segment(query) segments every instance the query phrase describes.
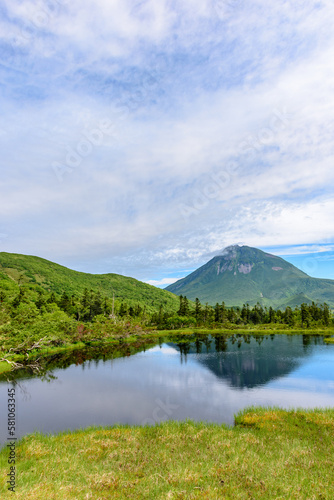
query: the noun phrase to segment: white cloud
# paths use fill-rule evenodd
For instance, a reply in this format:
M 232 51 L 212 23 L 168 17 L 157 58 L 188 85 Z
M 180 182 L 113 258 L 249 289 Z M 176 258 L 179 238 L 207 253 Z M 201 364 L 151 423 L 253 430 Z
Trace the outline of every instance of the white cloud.
M 322 254 L 328 252 L 334 252 L 334 245 L 323 245 L 325 246 L 317 245 L 310 245 L 302 245 L 293 247 L 283 248 L 277 248 L 271 251 L 275 254 L 282 256 L 305 255 L 313 254 L 312 255 L 318 254 Z
M 332 161 L 334 150 L 334 97 L 333 36 L 334 6 L 329 1 L 299 2 L 285 1 L 275 5 L 258 0 L 250 4 L 235 2 L 226 12 L 219 11 L 217 2 L 193 0 L 170 2 L 91 1 L 71 2 L 55 0 L 52 15 L 47 2 L 6 2 L 8 18 L 1 18 L 2 66 L 0 80 L 5 86 L 6 96 L 1 100 L 0 135 L 3 169 L 0 208 L 3 233 L 9 236 L 0 245 L 9 251 L 40 254 L 56 260 L 67 258 L 93 262 L 109 257 L 133 273 L 132 261 L 138 266 L 188 266 L 226 245 L 241 241 L 254 246 L 275 246 L 314 245 L 334 239 L 332 191 L 334 180 Z M 51 166 L 56 162 L 68 168 L 68 151 L 82 150 L 82 141 L 107 118 L 116 125 L 113 135 L 104 135 L 102 144 L 92 146 L 89 154 L 81 156 L 77 166 L 66 171 L 60 184 Z M 228 183 L 211 198 L 212 174 L 228 173 Z M 30 35 L 10 48 L 5 45 L 21 37 L 24 26 L 31 28 Z M 196 209 L 194 215 L 184 218 L 180 210 L 181 203 Z M 239 165 L 235 173 L 227 172 L 231 159 Z M 44 23 L 35 21 L 41 11 L 48 15 Z M 284 114 L 284 121 L 277 120 L 277 110 Z M 196 204 L 198 193 L 205 199 Z M 121 104 L 127 115 L 121 115 Z
M 159 286 L 166 285 L 166 286 L 176 282 L 177 281 L 183 278 L 183 275 L 182 277 L 174 278 L 164 278 L 160 280 L 149 280 L 145 282 L 147 283 L 154 286 Z

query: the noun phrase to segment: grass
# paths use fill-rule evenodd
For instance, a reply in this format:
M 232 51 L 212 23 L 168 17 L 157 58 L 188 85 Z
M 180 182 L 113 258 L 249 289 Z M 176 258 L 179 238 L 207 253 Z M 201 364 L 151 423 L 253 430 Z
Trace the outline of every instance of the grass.
M 236 426 L 232 428 L 215 424 L 169 421 L 152 427 L 128 426 L 117 426 L 109 428 L 93 428 L 54 435 L 32 434 L 17 443 L 17 484 L 15 498 L 27 500 L 50 499 L 60 500 L 75 499 L 208 499 L 334 499 L 334 493 L 334 409 L 285 411 L 275 408 L 251 408 L 236 416 Z M 0 491 L 1 498 L 10 498 L 11 492 L 6 491 L 5 483 L 8 466 L 7 462 L 8 452 L 4 448 L 0 453 L 0 465 L 2 484 Z
M 0 362 L 0 374 L 11 371 L 11 366 L 6 362 Z
M 287 325 L 279 324 L 262 324 L 260 325 L 233 325 L 228 328 L 215 328 L 211 329 L 198 327 L 174 329 L 175 330 L 159 330 L 160 333 L 164 335 L 185 335 L 198 334 L 213 335 L 222 334 L 231 335 L 235 334 L 242 335 L 247 335 L 251 334 L 260 335 L 278 334 L 291 335 L 321 335 L 325 336 L 334 335 L 334 327 L 328 327 L 292 328 Z

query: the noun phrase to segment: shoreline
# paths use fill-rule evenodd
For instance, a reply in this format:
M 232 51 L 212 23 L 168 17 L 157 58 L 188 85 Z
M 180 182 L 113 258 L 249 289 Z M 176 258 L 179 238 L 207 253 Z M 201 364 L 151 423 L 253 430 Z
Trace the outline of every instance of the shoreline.
M 152 330 L 141 333 L 131 334 L 126 337 L 118 336 L 101 339 L 83 341 L 72 343 L 67 343 L 63 346 L 45 347 L 31 351 L 28 359 L 25 354 L 14 354 L 8 357 L 9 361 L 20 363 L 28 360 L 33 361 L 40 358 L 44 360 L 53 355 L 79 350 L 86 349 L 90 347 L 121 347 L 133 344 L 141 341 L 157 339 L 165 337 L 182 336 L 188 338 L 193 335 L 239 335 L 244 336 L 251 335 L 255 336 L 276 335 L 302 335 L 321 336 L 325 337 L 324 342 L 329 344 L 334 343 L 334 332 L 333 328 L 319 328 L 313 329 L 289 328 L 284 325 L 280 325 L 275 328 L 270 327 L 254 328 L 237 327 L 229 328 L 216 328 L 212 329 L 202 328 L 189 328 L 170 330 Z M 0 375 L 14 372 L 11 365 L 5 361 L 0 361 Z

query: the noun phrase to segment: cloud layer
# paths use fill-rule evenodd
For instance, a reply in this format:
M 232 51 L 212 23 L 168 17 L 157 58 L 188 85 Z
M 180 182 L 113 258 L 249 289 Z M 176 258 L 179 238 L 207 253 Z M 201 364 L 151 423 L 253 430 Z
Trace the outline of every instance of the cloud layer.
M 241 0 L 186 0 L 162 1 L 52 0 L 5 2 L 1 6 L 0 38 L 1 50 L 0 73 L 1 95 L 0 139 L 2 155 L 0 244 L 2 250 L 39 255 L 85 271 L 98 272 L 118 272 L 161 283 L 171 280 L 164 272 L 183 273 L 184 268 L 198 264 L 225 246 L 237 242 L 284 252 L 288 246 L 293 254 L 333 243 L 334 68 L 331 62 L 334 58 L 334 5 L 328 1 L 283 1 L 277 6 L 258 0 L 249 5 Z

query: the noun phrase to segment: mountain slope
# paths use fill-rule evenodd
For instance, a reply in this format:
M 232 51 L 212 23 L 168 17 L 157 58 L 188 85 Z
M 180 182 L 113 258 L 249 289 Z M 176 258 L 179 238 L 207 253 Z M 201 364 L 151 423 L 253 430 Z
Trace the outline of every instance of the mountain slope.
M 235 245 L 227 248 L 219 255 L 186 277 L 167 287 L 166 289 L 178 295 L 185 295 L 193 301 L 197 296 L 201 302 L 207 302 L 213 305 L 217 302 L 225 301 L 226 306 L 240 306 L 247 302 L 252 305 L 258 302 L 268 306 L 279 307 L 286 305 L 299 305 L 303 302 L 309 302 L 313 301 L 321 303 L 326 302 L 334 308 L 334 280 L 312 278 L 281 258 L 251 247 Z
M 33 256 L 27 256 L 19 254 L 0 252 L 0 277 L 8 277 L 13 281 L 20 283 L 33 283 L 38 285 L 47 290 L 60 294 L 65 291 L 67 294 L 81 295 L 85 288 L 89 290 L 100 291 L 103 295 L 111 298 L 115 293 L 115 299 L 127 301 L 128 305 L 145 305 L 148 311 L 158 309 L 161 303 L 165 309 L 176 310 L 179 306 L 179 299 L 174 294 L 139 281 L 133 278 L 123 276 L 115 274 L 106 274 L 96 275 L 75 271 L 41 258 Z

